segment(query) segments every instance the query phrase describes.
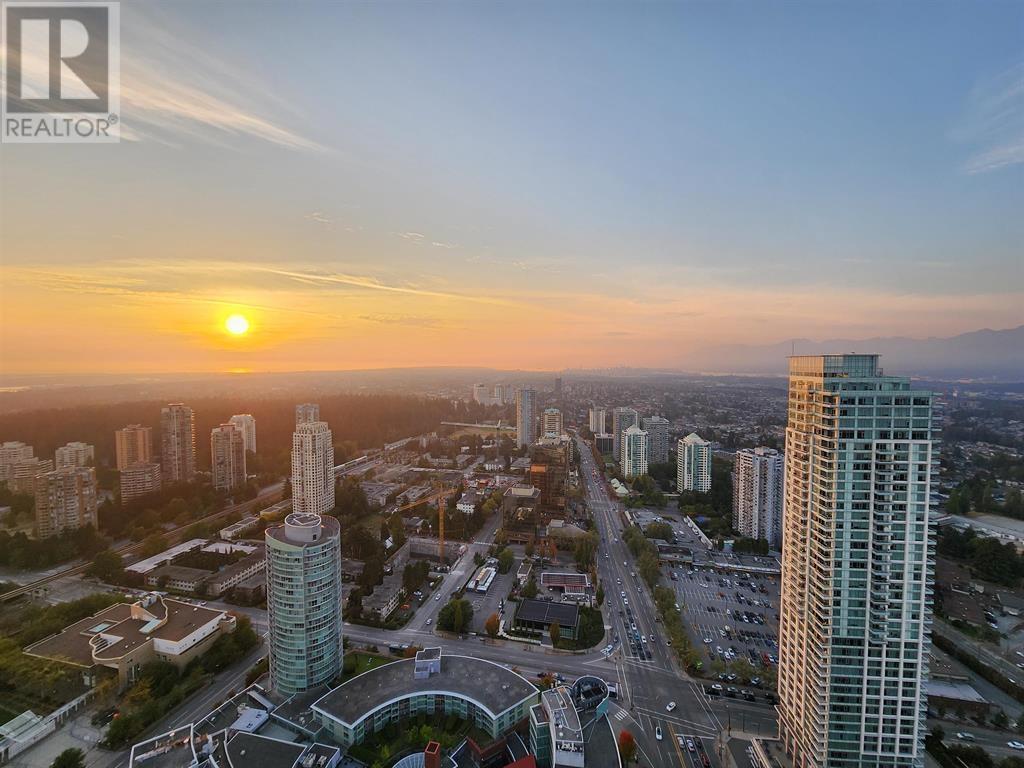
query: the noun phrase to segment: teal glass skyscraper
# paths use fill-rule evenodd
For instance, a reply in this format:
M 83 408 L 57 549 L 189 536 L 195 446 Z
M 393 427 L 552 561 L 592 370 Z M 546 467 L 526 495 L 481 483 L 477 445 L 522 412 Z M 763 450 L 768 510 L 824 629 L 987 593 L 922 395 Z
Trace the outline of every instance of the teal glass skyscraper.
M 336 518 L 307 513 L 291 513 L 283 524 L 265 530 L 271 684 L 276 691 L 288 695 L 331 681 L 340 674 L 342 666 L 341 568 L 340 527 Z
M 785 498 L 778 685 L 781 738 L 796 768 L 897 768 L 923 765 L 934 558 L 931 505 L 937 436 L 932 419 L 932 393 L 912 388 L 909 379 L 883 375 L 876 355 L 849 354 L 791 357 L 785 456 Z

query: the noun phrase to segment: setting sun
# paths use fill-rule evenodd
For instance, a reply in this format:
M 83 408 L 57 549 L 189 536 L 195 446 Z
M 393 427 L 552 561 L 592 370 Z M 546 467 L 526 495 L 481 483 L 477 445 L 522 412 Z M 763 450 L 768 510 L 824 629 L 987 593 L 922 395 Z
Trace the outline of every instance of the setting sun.
M 233 335 L 240 336 L 246 334 L 249 329 L 249 322 L 243 315 L 237 314 L 233 314 L 226 319 L 225 326 L 228 332 Z

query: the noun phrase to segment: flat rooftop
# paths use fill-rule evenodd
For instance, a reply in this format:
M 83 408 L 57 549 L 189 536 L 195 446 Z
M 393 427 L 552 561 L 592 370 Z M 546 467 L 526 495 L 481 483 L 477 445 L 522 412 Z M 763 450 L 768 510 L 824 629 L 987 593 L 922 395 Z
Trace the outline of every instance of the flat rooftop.
M 516 614 L 516 620 L 546 623 L 558 623 L 562 626 L 570 627 L 575 626 L 578 622 L 579 609 L 577 605 L 569 603 L 562 603 L 533 599 L 521 599 Z
M 497 715 L 525 699 L 538 694 L 537 689 L 526 679 L 496 663 L 465 656 L 442 654 L 440 671 L 422 679 L 414 678 L 415 659 L 406 659 L 392 662 L 364 673 L 340 685 L 315 703 L 315 709 L 348 725 L 353 725 L 383 703 L 391 700 L 428 692 L 449 693 L 478 703 L 492 714 Z
M 248 733 L 236 733 L 224 746 L 231 768 L 292 768 L 305 750 L 305 745 L 277 740 Z
M 967 682 L 931 679 L 926 682 L 926 691 L 928 696 L 933 696 L 979 704 L 989 704 L 988 700 L 971 685 Z
M 146 607 L 136 602 L 134 619 L 132 604 L 120 603 L 70 625 L 58 633 L 27 647 L 25 653 L 32 655 L 81 666 L 91 667 L 94 663 L 90 641 L 97 634 L 117 639 L 97 653 L 97 659 L 114 659 L 154 638 L 177 642 L 187 637 L 202 627 L 225 616 L 225 612 L 168 599 L 160 599 Z M 162 626 L 143 632 L 155 621 L 164 621 Z
M 556 736 L 559 741 L 570 741 L 579 742 L 583 741 L 582 729 L 579 716 L 577 712 L 569 689 L 564 686 L 543 691 L 542 698 L 545 707 L 556 730 Z
M 145 574 L 163 564 L 169 562 L 178 556 L 185 553 L 201 547 L 207 543 L 207 539 L 193 539 L 177 545 L 149 558 L 137 562 L 131 565 L 125 567 L 126 572 L 127 571 Z

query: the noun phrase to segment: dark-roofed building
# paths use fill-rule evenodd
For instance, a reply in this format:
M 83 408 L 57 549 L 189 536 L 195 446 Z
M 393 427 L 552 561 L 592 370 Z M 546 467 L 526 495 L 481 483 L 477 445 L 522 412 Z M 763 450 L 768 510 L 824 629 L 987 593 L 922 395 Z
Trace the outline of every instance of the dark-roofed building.
M 235 618 L 226 612 L 154 596 L 150 596 L 138 602 L 116 604 L 94 615 L 73 623 L 60 632 L 27 647 L 24 653 L 85 668 L 102 666 L 117 670 L 122 687 L 134 681 L 143 665 L 151 661 L 168 661 L 181 668 L 207 650 L 222 633 L 235 630 Z
M 543 636 L 547 634 L 551 625 L 556 622 L 559 626 L 561 637 L 571 639 L 577 639 L 579 626 L 579 606 L 574 604 L 532 599 L 521 599 L 517 607 L 514 620 L 514 627 L 517 631 L 537 634 Z
M 332 738 L 345 747 L 360 743 L 368 736 L 392 723 L 423 714 L 437 716 L 454 715 L 472 723 L 496 740 L 510 732 L 526 718 L 530 707 L 539 701 L 539 693 L 533 684 L 500 664 L 471 657 L 443 654 L 437 648 L 421 651 L 416 658 L 399 660 L 368 671 L 336 687 L 313 705 L 315 716 Z
M 225 750 L 230 768 L 293 768 L 306 750 L 306 745 L 266 737 L 246 732 L 237 732 L 225 743 Z

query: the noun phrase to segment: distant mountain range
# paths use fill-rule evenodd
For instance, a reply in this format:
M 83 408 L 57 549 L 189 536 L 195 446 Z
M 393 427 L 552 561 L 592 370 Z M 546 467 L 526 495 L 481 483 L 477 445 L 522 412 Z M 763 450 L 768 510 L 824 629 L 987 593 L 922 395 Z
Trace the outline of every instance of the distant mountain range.
M 892 373 L 949 379 L 983 379 L 1019 382 L 1024 380 L 1024 325 L 1015 328 L 1000 330 L 985 329 L 946 338 L 917 339 L 901 337 L 887 337 L 857 340 L 841 339 L 816 342 L 806 339 L 789 340 L 768 346 L 733 345 L 706 349 L 696 353 L 686 361 L 686 367 L 712 373 L 783 374 L 787 372 L 787 357 L 793 353 L 801 355 L 859 352 L 881 354 L 881 366 Z

